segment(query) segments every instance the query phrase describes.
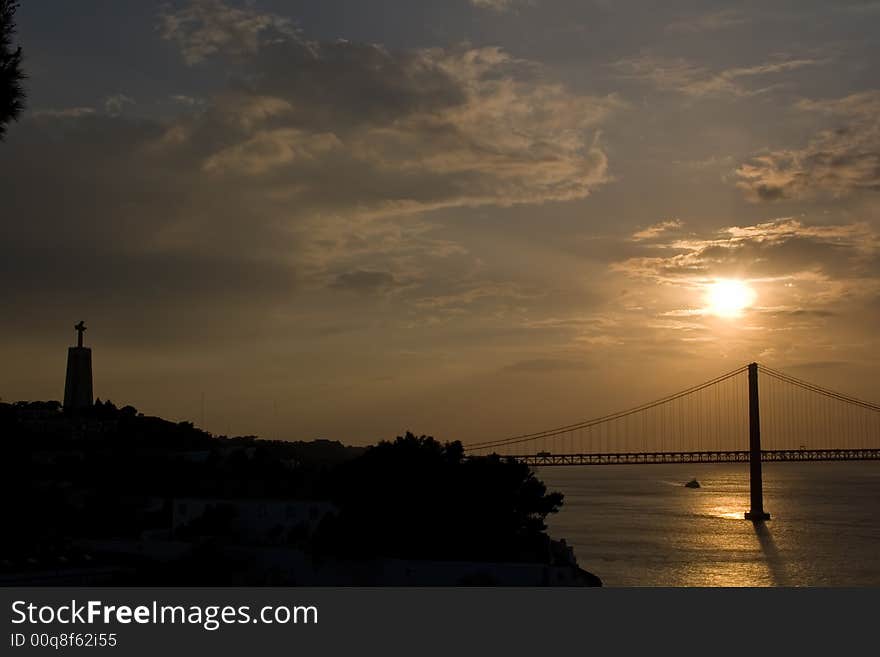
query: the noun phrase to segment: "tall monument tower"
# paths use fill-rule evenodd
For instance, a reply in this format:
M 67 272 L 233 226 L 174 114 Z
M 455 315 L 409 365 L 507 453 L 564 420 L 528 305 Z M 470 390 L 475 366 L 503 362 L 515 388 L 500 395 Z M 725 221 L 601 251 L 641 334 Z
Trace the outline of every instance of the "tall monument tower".
M 83 346 L 83 334 L 86 329 L 84 322 L 80 321 L 74 328 L 77 332 L 77 347 L 69 347 L 68 352 L 66 378 L 63 407 L 65 411 L 75 411 L 93 406 L 92 370 L 91 349 Z

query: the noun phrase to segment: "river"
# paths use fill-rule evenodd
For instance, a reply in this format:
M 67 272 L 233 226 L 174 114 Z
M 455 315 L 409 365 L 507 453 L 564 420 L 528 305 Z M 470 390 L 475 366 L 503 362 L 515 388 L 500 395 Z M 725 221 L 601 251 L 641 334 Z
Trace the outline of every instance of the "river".
M 581 567 L 599 576 L 606 586 L 880 586 L 880 462 L 764 463 L 764 506 L 773 518 L 761 526 L 742 519 L 749 502 L 749 464 L 630 465 L 545 467 L 537 472 L 548 488 L 566 494 L 562 511 L 547 518 L 551 535 L 572 544 Z M 702 486 L 693 490 L 682 485 L 695 476 Z

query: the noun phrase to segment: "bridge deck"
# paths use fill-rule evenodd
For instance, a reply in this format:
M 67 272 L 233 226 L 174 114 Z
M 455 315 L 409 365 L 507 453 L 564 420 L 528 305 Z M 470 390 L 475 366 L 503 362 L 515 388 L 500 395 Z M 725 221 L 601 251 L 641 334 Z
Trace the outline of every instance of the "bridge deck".
M 505 456 L 533 466 L 641 464 L 718 463 L 749 462 L 749 450 L 735 451 L 658 452 L 562 454 L 552 454 L 544 453 L 528 455 L 519 455 Z M 809 449 L 787 450 L 762 450 L 762 461 L 771 462 L 880 460 L 880 449 L 868 448 L 864 449 Z

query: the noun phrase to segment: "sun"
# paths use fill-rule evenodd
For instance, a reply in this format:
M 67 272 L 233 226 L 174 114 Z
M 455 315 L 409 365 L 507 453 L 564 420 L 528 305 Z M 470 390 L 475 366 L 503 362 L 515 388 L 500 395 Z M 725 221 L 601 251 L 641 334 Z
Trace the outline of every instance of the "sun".
M 745 282 L 733 279 L 721 279 L 707 285 L 706 302 L 708 312 L 719 317 L 728 318 L 734 318 L 739 316 L 755 302 L 756 294 L 752 288 Z

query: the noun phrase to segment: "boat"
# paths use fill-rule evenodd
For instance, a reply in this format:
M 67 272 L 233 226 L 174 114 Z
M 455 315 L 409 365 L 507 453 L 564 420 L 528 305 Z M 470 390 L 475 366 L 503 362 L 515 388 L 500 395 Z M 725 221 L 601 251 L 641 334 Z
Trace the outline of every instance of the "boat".
M 700 488 L 701 486 L 699 482 L 698 482 L 696 478 L 691 479 L 691 480 L 684 484 L 685 487 L 692 488 Z

